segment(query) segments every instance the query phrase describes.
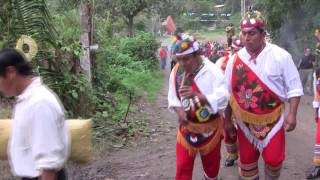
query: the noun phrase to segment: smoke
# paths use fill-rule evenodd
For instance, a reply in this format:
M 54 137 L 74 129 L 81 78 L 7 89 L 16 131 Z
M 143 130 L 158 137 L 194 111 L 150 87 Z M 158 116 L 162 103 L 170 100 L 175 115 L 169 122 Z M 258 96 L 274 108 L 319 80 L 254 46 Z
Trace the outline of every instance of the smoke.
M 299 48 L 298 46 L 297 39 L 297 27 L 296 27 L 293 19 L 289 20 L 291 21 L 288 21 L 280 28 L 277 40 L 279 45 L 283 48 L 287 50 L 292 56 L 295 63 L 297 64 L 299 60 L 301 55 L 303 54 L 304 50 Z

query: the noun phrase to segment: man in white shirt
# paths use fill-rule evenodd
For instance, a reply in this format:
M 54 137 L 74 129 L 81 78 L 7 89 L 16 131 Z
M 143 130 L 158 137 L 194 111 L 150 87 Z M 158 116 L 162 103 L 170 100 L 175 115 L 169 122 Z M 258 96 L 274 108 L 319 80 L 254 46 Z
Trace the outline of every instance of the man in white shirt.
M 184 34 L 176 36 L 176 41 L 173 45 L 173 53 L 178 63 L 173 69 L 170 75 L 169 82 L 168 103 L 168 107 L 171 112 L 175 112 L 178 116 L 179 126 L 177 134 L 176 153 L 176 180 L 191 180 L 194 162 L 197 153 L 199 152 L 201 157 L 204 173 L 204 179 L 214 180 L 218 178 L 218 174 L 220 165 L 220 151 L 223 128 L 222 120 L 219 113 L 224 111 L 228 101 L 228 96 L 223 75 L 221 71 L 210 61 L 200 56 L 199 43 L 192 38 L 194 37 Z
M 13 174 L 19 177 L 23 180 L 63 180 L 67 179 L 64 169 L 64 166 L 67 160 L 69 152 L 69 141 L 64 114 L 64 110 L 56 95 L 48 88 L 42 84 L 40 78 L 33 76 L 32 69 L 23 54 L 14 49 L 4 49 L 0 51 L 0 90 L 5 96 L 9 97 L 16 96 L 16 103 L 13 111 L 12 130 L 8 150 L 10 163 Z
M 229 105 L 225 110 L 226 120 L 225 125 L 227 129 L 232 129 L 231 113 L 235 115 L 237 126 L 237 133 L 239 145 L 239 152 L 240 156 L 239 169 L 241 179 L 259 179 L 258 166 L 258 160 L 261 153 L 265 164 L 265 176 L 267 180 L 272 179 L 278 179 L 280 175 L 282 163 L 285 157 L 285 130 L 288 132 L 295 130 L 297 110 L 300 98 L 303 94 L 303 91 L 298 72 L 293 62 L 291 55 L 283 49 L 273 44 L 265 43 L 265 22 L 260 12 L 250 10 L 242 20 L 240 25 L 241 31 L 241 39 L 244 47 L 229 60 L 225 72 L 228 89 L 231 95 Z M 284 102 L 289 101 L 289 110 L 287 115 L 284 114 Z

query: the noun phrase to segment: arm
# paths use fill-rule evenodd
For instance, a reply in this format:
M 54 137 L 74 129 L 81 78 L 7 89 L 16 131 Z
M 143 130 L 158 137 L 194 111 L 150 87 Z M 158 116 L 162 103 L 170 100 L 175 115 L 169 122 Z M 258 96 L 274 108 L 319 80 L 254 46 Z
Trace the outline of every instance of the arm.
M 293 131 L 295 129 L 296 125 L 296 118 L 298 106 L 300 101 L 300 97 L 291 97 L 289 100 L 290 107 L 289 112 L 286 117 L 285 122 L 285 130 L 288 132 Z
M 187 117 L 185 112 L 184 111 L 182 107 L 174 107 L 175 112 L 177 113 L 178 117 L 179 124 L 184 125 L 188 123 Z
M 177 96 L 175 87 L 174 74 L 174 69 L 173 69 L 170 75 L 168 85 L 169 83 L 168 94 L 168 108 L 170 112 L 176 112 L 175 109 L 177 107 L 182 107 L 182 106 L 181 102 Z
M 225 83 L 224 78 L 221 71 L 215 66 L 214 65 L 215 69 L 210 69 L 209 73 L 208 73 L 197 80 L 198 86 L 201 92 L 202 93 L 195 92 L 191 86 L 184 86 L 179 89 L 179 92 L 182 97 L 186 97 L 188 98 L 196 96 L 198 96 L 202 104 L 206 104 L 210 106 L 213 114 L 217 113 L 220 111 L 224 111 L 228 103 L 228 92 L 227 92 Z
M 300 96 L 304 95 L 303 94 L 303 90 L 300 79 L 299 74 L 293 62 L 292 58 L 289 54 L 286 59 L 281 62 L 285 64 L 280 65 L 284 68 L 282 68 L 283 74 L 286 93 L 290 106 L 289 112 L 286 116 L 285 119 L 285 123 L 284 125 L 287 132 L 293 131 L 295 129 L 296 125 L 296 119 L 297 111 L 300 100 Z
M 52 170 L 42 170 L 41 177 L 40 179 L 43 180 L 56 180 L 56 171 Z
M 223 112 L 227 106 L 228 104 L 229 93 L 228 92 L 226 82 L 221 70 L 215 65 L 213 63 L 213 67 L 212 72 L 215 72 L 211 75 L 213 76 L 211 81 L 212 82 L 210 88 L 212 90 L 210 93 L 206 94 L 204 94 L 207 100 L 207 101 L 211 108 L 213 113 Z
M 302 62 L 302 61 L 301 57 L 297 66 L 298 72 L 300 70 L 300 66 Z
M 36 168 L 41 171 L 41 180 L 50 180 L 55 177 L 56 171 L 62 168 L 67 160 L 69 143 L 68 145 L 68 136 L 64 117 L 63 110 L 57 108 L 57 105 L 51 104 L 52 102 L 43 101 L 38 103 L 33 106 L 33 114 L 32 133 L 30 139 L 32 146 L 31 147 L 32 154 Z
M 187 118 L 186 114 L 183 109 L 181 103 L 181 102 L 178 98 L 176 94 L 176 91 L 174 85 L 174 70 L 173 70 L 170 75 L 169 82 L 168 99 L 168 108 L 170 112 L 174 112 L 177 114 L 178 118 L 179 124 L 183 124 L 182 125 L 187 123 Z
M 314 112 L 315 116 L 314 114 L 315 118 L 316 124 L 318 122 L 318 118 L 319 118 L 318 114 L 319 110 L 319 106 L 318 108 L 314 108 Z
M 320 105 L 319 101 L 317 97 L 318 94 L 317 89 L 317 82 L 316 73 L 313 73 L 313 84 L 314 98 L 313 102 L 314 114 L 315 121 L 318 122 L 319 114 L 318 116 L 319 109 L 319 105 Z
M 225 117 L 224 122 L 224 127 L 227 132 L 230 136 L 236 136 L 236 130 L 232 120 L 232 109 L 230 105 L 229 103 L 224 112 Z

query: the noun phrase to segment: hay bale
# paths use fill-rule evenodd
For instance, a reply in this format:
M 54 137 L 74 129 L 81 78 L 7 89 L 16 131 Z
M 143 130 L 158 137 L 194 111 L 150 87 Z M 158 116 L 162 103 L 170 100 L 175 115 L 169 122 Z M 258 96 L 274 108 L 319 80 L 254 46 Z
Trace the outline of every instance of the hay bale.
M 89 120 L 67 120 L 67 127 L 69 131 L 71 139 L 71 146 L 70 155 L 69 159 L 75 162 L 82 163 L 87 162 L 89 161 L 91 157 L 92 135 L 92 122 L 89 118 Z M 11 120 L 5 119 L 0 119 L 0 160 L 7 160 L 7 148 L 8 144 L 9 136 L 11 132 Z
M 0 122 L 0 160 L 7 160 L 7 148 L 8 146 L 9 136 L 11 133 L 11 120 L 7 119 L 1 119 Z
M 68 127 L 71 138 L 71 144 L 70 159 L 76 162 L 82 163 L 87 162 L 90 160 L 91 156 L 91 151 L 92 143 L 91 145 L 92 135 L 92 121 L 90 120 L 67 120 L 67 127 Z

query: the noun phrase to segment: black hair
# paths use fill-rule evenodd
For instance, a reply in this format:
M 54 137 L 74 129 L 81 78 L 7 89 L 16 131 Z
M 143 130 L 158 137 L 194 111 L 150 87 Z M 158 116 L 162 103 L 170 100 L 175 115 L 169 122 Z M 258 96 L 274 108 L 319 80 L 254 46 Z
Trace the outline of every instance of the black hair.
M 21 75 L 26 76 L 31 75 L 33 74 L 31 65 L 27 62 L 25 56 L 17 50 L 12 48 L 5 48 L 7 49 L 2 49 L 0 52 L 0 76 L 5 77 L 6 73 L 6 68 L 10 66 L 11 66 L 15 67 L 18 74 Z
M 262 33 L 265 33 L 265 28 L 260 26 L 256 27 L 257 29 L 258 30 Z

